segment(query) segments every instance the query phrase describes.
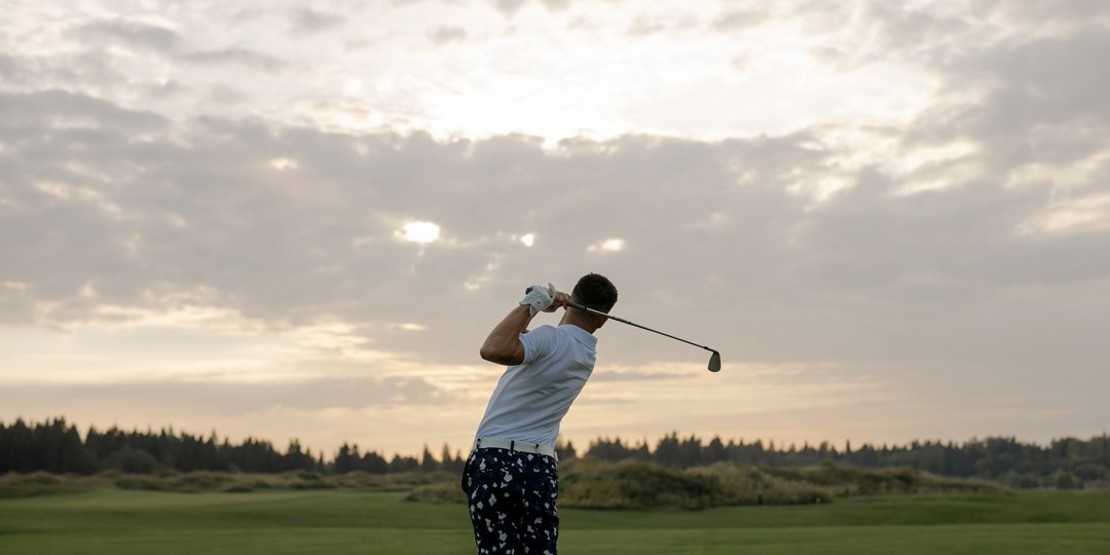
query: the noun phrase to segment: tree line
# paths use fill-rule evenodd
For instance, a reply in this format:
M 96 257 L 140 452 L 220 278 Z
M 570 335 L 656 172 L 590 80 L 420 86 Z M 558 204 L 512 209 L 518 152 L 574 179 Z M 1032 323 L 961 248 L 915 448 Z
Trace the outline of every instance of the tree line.
M 683 438 L 672 432 L 658 441 L 652 450 L 646 441 L 629 442 L 616 438 L 600 438 L 590 444 L 585 457 L 613 462 L 628 460 L 646 461 L 677 468 L 688 468 L 725 462 L 771 468 L 811 466 L 830 462 L 865 468 L 909 468 L 941 476 L 986 479 L 1021 488 L 1053 487 L 1067 489 L 1107 483 L 1110 479 L 1110 436 L 1104 434 L 1085 440 L 1070 437 L 1052 440 L 1047 446 L 1019 441 L 1012 437 L 993 437 L 962 442 L 914 441 L 906 445 L 878 446 L 866 444 L 853 448 L 849 440 L 840 450 L 828 443 L 778 446 L 773 442 L 733 440 L 726 442 L 717 436 L 707 443 L 695 435 Z
M 1048 445 L 1021 442 L 1011 437 L 994 437 L 963 442 L 915 441 L 905 445 L 861 445 L 854 448 L 848 441 L 840 449 L 826 442 L 815 445 L 777 445 L 773 442 L 712 439 L 707 442 L 694 435 L 682 437 L 673 431 L 651 446 L 646 440 L 627 441 L 617 437 L 592 440 L 581 458 L 612 462 L 637 460 L 680 469 L 726 462 L 772 468 L 811 466 L 829 462 L 867 468 L 903 467 L 951 477 L 988 479 L 1016 487 L 1046 487 L 1073 488 L 1110 481 L 1110 438 L 1105 434 L 1085 440 L 1070 437 L 1052 440 Z M 438 459 L 426 445 L 421 456 L 389 456 L 345 442 L 331 459 L 305 448 L 295 439 L 282 451 L 266 440 L 248 438 L 239 443 L 218 439 L 215 431 L 206 437 L 167 429 L 146 432 L 90 428 L 84 436 L 62 417 L 28 425 L 20 418 L 10 425 L 0 422 L 0 474 L 39 472 L 86 475 L 104 471 L 144 474 L 168 471 L 214 471 L 260 473 L 307 471 L 339 474 L 356 471 L 378 474 L 406 472 L 461 472 L 465 459 L 463 453 L 444 445 Z M 580 456 L 571 441 L 556 446 L 563 461 Z

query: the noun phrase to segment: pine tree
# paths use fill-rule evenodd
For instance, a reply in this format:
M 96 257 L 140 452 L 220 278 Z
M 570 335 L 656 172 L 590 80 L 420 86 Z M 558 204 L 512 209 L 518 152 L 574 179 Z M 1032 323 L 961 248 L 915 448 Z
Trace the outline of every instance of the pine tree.
M 439 462 L 434 458 L 426 443 L 423 448 L 423 451 L 421 459 L 420 470 L 423 472 L 435 472 L 439 467 Z

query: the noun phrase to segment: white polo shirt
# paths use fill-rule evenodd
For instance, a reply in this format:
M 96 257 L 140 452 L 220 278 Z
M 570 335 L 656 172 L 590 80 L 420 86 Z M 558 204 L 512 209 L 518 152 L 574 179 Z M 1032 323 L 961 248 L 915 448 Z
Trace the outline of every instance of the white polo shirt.
M 562 420 L 592 373 L 596 358 L 597 337 L 574 325 L 567 324 L 556 327 L 545 325 L 519 336 L 526 352 L 522 364 L 507 368 L 492 394 L 475 438 L 501 438 L 554 447 Z

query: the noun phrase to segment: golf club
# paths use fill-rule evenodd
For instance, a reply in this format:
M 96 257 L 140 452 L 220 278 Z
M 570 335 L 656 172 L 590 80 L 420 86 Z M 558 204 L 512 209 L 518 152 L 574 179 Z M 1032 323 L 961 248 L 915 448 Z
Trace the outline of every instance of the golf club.
M 568 306 L 590 313 L 601 316 L 648 331 L 694 346 L 699 347 L 712 353 L 708 366 L 709 372 L 719 372 L 721 365 L 721 361 L 720 354 L 717 350 L 656 330 L 647 327 L 609 314 L 586 306 L 576 302 L 570 301 Z M 530 292 L 531 286 L 525 292 Z

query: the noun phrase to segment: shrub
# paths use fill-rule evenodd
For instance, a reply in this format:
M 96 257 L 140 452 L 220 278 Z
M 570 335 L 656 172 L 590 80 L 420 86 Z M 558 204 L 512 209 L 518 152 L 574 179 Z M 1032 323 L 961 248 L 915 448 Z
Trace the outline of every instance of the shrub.
M 600 464 L 574 465 L 562 482 L 561 503 L 570 507 L 614 509 L 647 508 L 673 508 L 695 510 L 719 506 L 750 504 L 801 504 L 831 502 L 834 496 L 828 490 L 806 483 L 795 483 L 766 474 L 755 468 L 723 463 L 681 471 L 649 463 L 626 462 L 613 465 Z
M 223 473 L 201 472 L 184 474 L 168 480 L 171 491 L 189 492 L 218 491 L 224 489 L 229 485 L 237 481 L 234 475 Z
M 806 480 L 803 472 L 795 470 L 784 472 L 779 470 L 769 471 L 747 466 L 742 466 L 726 463 L 719 463 L 706 467 L 690 469 L 689 472 L 717 476 L 721 483 L 726 505 L 772 505 L 829 503 L 835 498 L 830 489 Z
M 414 488 L 404 499 L 411 502 L 446 503 L 453 503 L 462 504 L 466 503 L 466 497 L 458 483 L 439 483 L 435 484 L 425 485 Z
M 24 484 L 28 485 L 51 486 L 61 485 L 64 481 L 63 478 L 57 475 L 41 472 L 36 472 L 31 474 L 23 475 L 19 481 Z
M 689 509 L 699 509 L 724 504 L 720 479 L 711 475 L 701 475 L 668 468 L 654 464 L 629 461 L 615 464 L 599 463 L 579 463 L 569 466 L 560 482 L 560 501 L 564 506 L 603 509 L 636 509 L 662 507 Z
M 43 472 L 37 472 L 29 474 L 22 474 L 14 473 L 0 474 L 0 499 L 33 497 L 56 494 L 76 489 L 90 484 L 93 479 L 68 475 L 64 476 L 56 475 Z

